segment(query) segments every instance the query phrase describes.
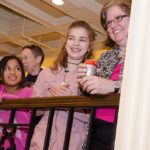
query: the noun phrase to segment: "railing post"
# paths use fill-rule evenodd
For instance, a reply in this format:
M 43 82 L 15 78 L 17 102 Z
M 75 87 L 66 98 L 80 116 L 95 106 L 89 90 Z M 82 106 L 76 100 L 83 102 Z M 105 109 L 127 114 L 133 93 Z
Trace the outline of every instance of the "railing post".
M 92 134 L 93 128 L 93 124 L 95 116 L 96 109 L 94 108 L 91 109 L 91 110 L 89 122 L 87 135 L 86 139 L 87 138 L 84 144 L 85 144 L 86 150 L 90 150 L 91 148 L 91 144 L 92 146 L 91 140 L 93 136 Z
M 14 111 L 12 113 L 8 124 L 2 123 L 0 123 L 0 125 L 6 127 L 11 125 L 12 126 L 17 128 L 19 126 L 29 126 L 29 124 L 17 124 L 13 123 L 14 121 L 15 114 L 15 110 L 24 110 L 28 109 L 33 111 L 32 112 L 30 122 L 30 126 L 28 130 L 27 141 L 26 140 L 25 150 L 29 150 L 34 127 L 33 125 L 34 119 L 33 115 L 34 117 L 36 114 L 36 109 L 39 109 L 50 110 L 47 123 L 45 139 L 45 143 L 43 143 L 43 147 L 40 149 L 48 150 L 49 146 L 51 132 L 52 126 L 53 125 L 54 111 L 55 110 L 62 108 L 69 110 L 69 111 L 65 112 L 68 113 L 68 120 L 66 119 L 67 122 L 65 138 L 64 141 L 63 150 L 68 150 L 69 148 L 70 137 L 72 128 L 74 112 L 75 108 L 91 109 L 90 121 L 89 126 L 87 133 L 86 146 L 86 150 L 90 150 L 91 149 L 92 141 L 91 139 L 93 135 L 89 133 L 93 133 L 93 128 L 95 116 L 95 109 L 101 107 L 113 107 L 118 106 L 119 102 L 119 99 L 120 95 L 114 94 L 111 95 L 107 95 L 93 96 L 73 96 L 55 97 L 39 98 L 21 99 L 4 100 L 0 105 L 0 109 L 5 109 Z M 116 125 L 115 123 L 114 129 L 114 139 L 115 137 Z M 115 121 L 116 123 L 117 117 L 117 110 L 116 112 L 116 117 Z M 113 141 L 112 146 L 113 147 L 114 146 L 114 142 Z
M 25 146 L 25 150 L 28 150 L 30 146 L 31 140 L 33 134 L 34 126 L 33 126 L 36 114 L 36 109 L 33 109 L 31 113 L 30 123 L 28 133 L 26 142 Z
M 54 110 L 52 107 L 49 111 L 49 114 L 48 119 L 46 132 L 44 146 L 43 150 L 48 150 L 49 146 L 50 137 L 51 133 L 52 126 L 54 115 Z
M 114 146 L 116 135 L 117 122 L 118 116 L 118 107 L 115 107 L 115 116 L 114 123 L 113 132 L 112 136 L 113 134 L 112 138 L 111 142 L 112 140 L 111 146 L 111 150 L 114 150 Z
M 71 132 L 73 120 L 74 110 L 73 108 L 70 108 L 68 113 L 68 117 L 66 129 L 65 137 L 63 150 L 68 150 L 69 146 L 69 144 Z

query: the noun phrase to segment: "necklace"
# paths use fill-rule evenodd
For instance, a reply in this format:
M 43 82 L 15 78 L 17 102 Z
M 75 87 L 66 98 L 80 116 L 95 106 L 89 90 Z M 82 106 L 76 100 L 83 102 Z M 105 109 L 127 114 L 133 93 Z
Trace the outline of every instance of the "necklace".
M 68 68 L 64 68 L 65 73 L 68 73 L 69 71 L 69 69 Z
M 69 64 L 75 65 L 79 65 L 81 63 L 79 63 L 67 62 Z

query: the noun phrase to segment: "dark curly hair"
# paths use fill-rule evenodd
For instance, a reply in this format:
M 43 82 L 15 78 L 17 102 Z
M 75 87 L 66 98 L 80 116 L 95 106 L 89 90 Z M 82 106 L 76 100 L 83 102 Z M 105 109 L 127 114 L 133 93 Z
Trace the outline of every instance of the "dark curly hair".
M 21 80 L 19 84 L 19 87 L 24 87 L 25 75 L 25 74 L 22 62 L 17 56 L 13 55 L 8 55 L 10 56 L 6 56 L 1 59 L 0 64 L 0 76 L 1 80 L 0 83 L 4 83 L 4 71 L 7 64 L 9 60 L 13 60 L 13 59 L 17 61 L 21 70 Z

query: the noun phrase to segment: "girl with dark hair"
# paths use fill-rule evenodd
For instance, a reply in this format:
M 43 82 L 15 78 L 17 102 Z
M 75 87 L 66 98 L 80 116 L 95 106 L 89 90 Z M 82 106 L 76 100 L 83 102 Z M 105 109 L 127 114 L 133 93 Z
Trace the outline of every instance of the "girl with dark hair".
M 1 60 L 0 65 L 0 79 L 1 77 L 0 86 L 0 98 L 4 100 L 3 101 L 6 99 L 25 98 L 31 97 L 32 91 L 32 89 L 28 87 L 24 87 L 24 82 L 25 76 L 22 62 L 21 61 L 19 58 L 13 55 L 9 56 L 6 56 Z M 14 142 L 15 140 L 16 150 L 24 150 L 25 143 L 27 130 L 25 130 L 20 127 L 21 128 L 16 131 Z M 25 110 L 17 110 L 15 114 L 15 117 L 14 122 L 21 123 L 29 123 L 30 115 L 31 114 L 27 111 Z M 3 123 L 8 123 L 10 115 L 10 111 L 0 110 L 0 122 Z M 9 142 L 7 138 L 5 141 L 4 139 L 3 147 L 6 148 L 11 147 L 10 143 Z M 2 132 L 2 128 L 0 128 L 0 132 Z

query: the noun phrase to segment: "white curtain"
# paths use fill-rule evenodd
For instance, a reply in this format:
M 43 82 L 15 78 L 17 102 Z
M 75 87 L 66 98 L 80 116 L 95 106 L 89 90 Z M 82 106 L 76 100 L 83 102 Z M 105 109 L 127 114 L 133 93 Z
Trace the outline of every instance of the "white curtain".
M 150 0 L 132 0 L 132 7 L 130 24 L 128 40 L 126 57 L 125 64 L 121 94 L 118 120 L 116 137 L 115 146 L 115 150 L 150 150 Z

